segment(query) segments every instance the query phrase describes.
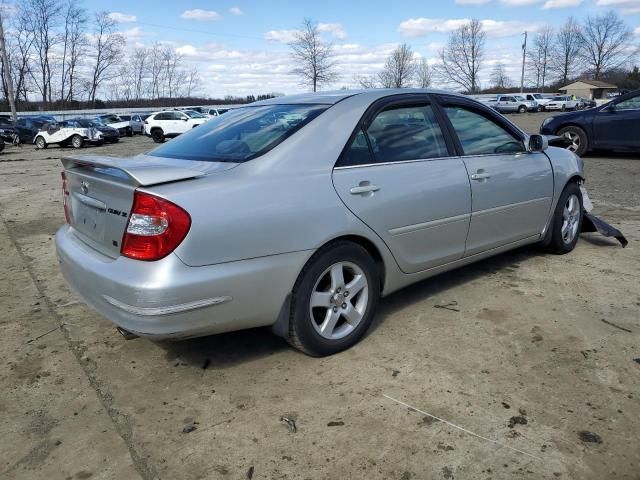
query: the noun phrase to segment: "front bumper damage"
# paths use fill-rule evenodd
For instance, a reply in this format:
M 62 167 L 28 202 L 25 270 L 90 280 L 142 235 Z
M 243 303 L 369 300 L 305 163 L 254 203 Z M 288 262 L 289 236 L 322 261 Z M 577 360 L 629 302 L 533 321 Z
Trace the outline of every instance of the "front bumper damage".
M 583 218 L 581 232 L 589 233 L 590 232 L 597 232 L 606 237 L 612 237 L 619 241 L 623 248 L 627 246 L 628 242 L 622 232 L 608 223 L 592 214 L 593 206 L 587 193 L 585 188 L 581 185 L 581 189 L 583 197 Z

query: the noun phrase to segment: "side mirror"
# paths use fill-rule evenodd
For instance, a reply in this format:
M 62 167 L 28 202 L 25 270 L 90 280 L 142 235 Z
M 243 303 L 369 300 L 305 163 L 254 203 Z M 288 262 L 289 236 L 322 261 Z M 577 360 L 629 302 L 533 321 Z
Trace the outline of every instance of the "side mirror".
M 534 134 L 535 135 L 530 135 L 528 145 L 528 152 L 542 152 L 548 148 L 548 141 L 546 137 L 542 135 Z
M 616 104 L 612 103 L 608 105 L 603 109 L 603 110 L 607 112 L 615 112 L 616 110 Z
M 185 121 L 185 122 L 189 120 L 187 117 L 183 117 L 183 121 Z

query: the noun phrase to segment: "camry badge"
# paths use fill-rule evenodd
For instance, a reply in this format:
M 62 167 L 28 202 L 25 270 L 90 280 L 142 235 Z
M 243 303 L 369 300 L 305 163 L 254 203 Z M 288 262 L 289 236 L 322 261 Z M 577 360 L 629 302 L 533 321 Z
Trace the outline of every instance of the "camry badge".
M 87 194 L 89 189 L 89 183 L 85 181 L 81 181 L 80 186 L 81 190 L 83 194 Z

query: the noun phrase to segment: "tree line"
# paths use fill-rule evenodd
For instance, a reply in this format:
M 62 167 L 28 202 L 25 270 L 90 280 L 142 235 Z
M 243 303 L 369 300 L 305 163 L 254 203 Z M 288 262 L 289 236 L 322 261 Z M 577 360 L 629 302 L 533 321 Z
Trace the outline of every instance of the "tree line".
M 183 57 L 170 46 L 155 42 L 151 47 L 127 48 L 125 36 L 117 30 L 117 24 L 108 11 L 100 11 L 90 15 L 79 0 L 23 0 L 17 4 L 17 8 L 8 25 L 6 36 L 7 51 L 17 104 L 27 104 L 34 97 L 40 98 L 43 104 L 50 106 L 54 104 L 72 106 L 81 104 L 95 107 L 99 95 L 105 95 L 106 100 L 121 99 L 127 101 L 163 97 L 168 98 L 189 97 L 197 93 L 200 87 L 198 70 L 186 67 Z M 6 73 L 3 66 L 3 96 L 7 99 Z
M 577 78 L 588 78 L 596 80 L 609 79 L 629 88 L 640 88 L 637 67 L 631 68 L 638 52 L 638 46 L 634 45 L 632 29 L 612 10 L 601 15 L 589 16 L 581 23 L 571 16 L 558 30 L 548 25 L 536 33 L 530 46 L 526 51 L 526 85 L 541 91 L 562 86 Z M 480 75 L 486 65 L 486 34 L 480 20 L 470 20 L 450 33 L 446 42 L 432 63 L 416 55 L 408 44 L 402 44 L 390 53 L 381 71 L 372 75 L 358 75 L 353 78 L 353 82 L 363 88 L 380 88 L 429 87 L 433 80 L 450 88 L 467 93 L 478 93 L 481 89 Z M 331 44 L 322 40 L 317 23 L 306 18 L 291 45 L 292 55 L 298 66 L 294 69 L 302 84 L 309 86 L 314 92 L 320 85 L 334 83 L 338 78 L 334 52 Z M 506 66 L 499 62 L 492 69 L 489 79 L 492 89 L 507 89 L 513 86 L 513 82 L 506 73 Z

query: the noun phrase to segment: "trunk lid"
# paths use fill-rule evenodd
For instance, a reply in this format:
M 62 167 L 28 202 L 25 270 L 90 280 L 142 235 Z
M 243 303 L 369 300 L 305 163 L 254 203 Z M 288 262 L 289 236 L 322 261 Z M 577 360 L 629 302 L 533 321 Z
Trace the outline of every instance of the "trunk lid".
M 224 171 L 238 165 L 233 163 L 207 162 L 162 158 L 146 155 L 142 155 L 132 158 L 117 158 L 94 155 L 68 157 L 62 160 L 66 182 L 66 193 L 71 216 L 70 223 L 76 236 L 91 247 L 112 258 L 117 258 L 120 254 L 121 244 L 133 202 L 134 193 L 136 188 L 189 180 Z

